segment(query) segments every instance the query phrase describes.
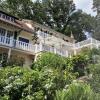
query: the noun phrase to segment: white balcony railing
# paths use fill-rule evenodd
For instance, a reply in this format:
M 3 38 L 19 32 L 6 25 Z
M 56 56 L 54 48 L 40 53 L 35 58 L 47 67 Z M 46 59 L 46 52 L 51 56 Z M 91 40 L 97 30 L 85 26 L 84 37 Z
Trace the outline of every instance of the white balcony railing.
M 9 38 L 4 36 L 0 36 L 0 45 L 5 46 L 6 46 L 22 50 L 27 51 L 28 51 L 34 54 L 35 53 L 42 52 L 40 51 L 45 51 L 53 53 L 66 57 L 68 57 L 68 53 L 70 53 L 70 51 L 66 51 L 69 49 L 64 47 L 65 48 L 58 48 L 44 44 L 42 43 L 33 45 L 29 43 L 27 43 L 20 41 Z M 96 40 L 92 38 L 86 40 L 85 41 L 79 42 L 75 44 L 73 44 L 73 47 L 71 46 L 71 50 L 73 48 L 73 49 L 74 51 L 81 48 L 85 47 L 92 46 L 100 47 L 100 41 Z
M 100 48 L 100 41 L 97 40 L 92 38 L 89 38 L 89 39 L 79 42 L 75 44 L 74 45 L 75 48 L 77 49 L 85 47 L 91 46 L 95 47 L 94 46 L 98 48 L 99 46 Z
M 20 41 L 9 38 L 4 36 L 0 36 L 0 45 L 9 46 L 10 47 L 19 49 L 32 52 L 35 52 L 35 46 L 31 44 Z
M 35 47 L 36 46 L 35 52 L 45 51 L 53 53 L 66 57 L 68 57 L 68 51 L 64 49 L 60 49 L 50 46 L 49 46 L 45 44 L 39 44 L 37 45 L 36 43 Z
M 19 49 L 27 51 L 34 53 L 33 54 L 38 52 L 45 51 L 51 52 L 59 55 L 67 57 L 68 56 L 68 52 L 67 51 L 63 49 L 59 49 L 51 46 L 46 45 L 41 43 L 42 44 L 36 44 L 34 45 L 20 41 L 12 39 L 9 38 L 4 36 L 0 36 L 0 45 L 6 46 Z

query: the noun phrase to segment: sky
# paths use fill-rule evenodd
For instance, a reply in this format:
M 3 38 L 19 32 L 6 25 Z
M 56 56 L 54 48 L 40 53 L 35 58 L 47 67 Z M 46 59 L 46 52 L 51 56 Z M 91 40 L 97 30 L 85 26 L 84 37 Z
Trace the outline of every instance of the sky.
M 78 9 L 81 9 L 85 12 L 94 16 L 96 15 L 96 12 L 93 12 L 93 8 L 92 10 L 93 4 L 93 0 L 73 0 L 76 5 L 77 10 Z

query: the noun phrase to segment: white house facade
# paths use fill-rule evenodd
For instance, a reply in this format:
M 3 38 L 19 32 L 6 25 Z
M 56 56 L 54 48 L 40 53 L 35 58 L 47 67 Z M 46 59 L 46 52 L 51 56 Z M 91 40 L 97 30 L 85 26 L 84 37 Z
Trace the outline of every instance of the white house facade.
M 91 38 L 81 42 L 77 43 L 75 43 L 75 41 L 73 37 L 72 36 L 70 37 L 64 35 L 49 28 L 35 22 L 28 20 L 20 20 L 17 18 L 6 13 L 2 11 L 0 11 L 0 61 L 5 60 L 3 59 L 12 60 L 10 59 L 17 61 L 15 60 L 20 60 L 22 66 L 30 66 L 34 60 L 36 60 L 38 54 L 39 54 L 44 51 L 49 52 L 50 52 L 66 57 L 71 57 L 72 55 L 76 55 L 81 49 L 85 47 L 89 47 L 91 48 L 95 47 L 99 48 L 100 44 L 100 42 L 96 40 Z

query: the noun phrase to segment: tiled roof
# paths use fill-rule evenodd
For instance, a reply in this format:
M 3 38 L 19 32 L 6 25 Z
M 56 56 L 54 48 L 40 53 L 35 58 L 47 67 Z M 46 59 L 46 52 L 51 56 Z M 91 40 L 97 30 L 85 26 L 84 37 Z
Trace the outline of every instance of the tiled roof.
M 18 20 L 16 20 L 16 23 L 24 30 L 28 32 L 34 33 L 33 32 L 34 30 L 27 25 L 27 24 L 22 21 Z

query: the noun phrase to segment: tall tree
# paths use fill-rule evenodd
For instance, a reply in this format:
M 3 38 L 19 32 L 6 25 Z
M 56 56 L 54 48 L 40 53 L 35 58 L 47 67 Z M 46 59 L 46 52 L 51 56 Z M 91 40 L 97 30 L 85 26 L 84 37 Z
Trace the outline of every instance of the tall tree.
M 93 0 L 93 7 L 96 11 L 97 9 L 97 13 L 100 13 L 100 0 Z
M 11 14 L 17 17 L 24 18 L 26 18 L 31 19 L 32 17 L 32 13 L 31 9 L 33 4 L 32 0 L 1 0 L 0 6 L 2 10 L 3 9 L 5 11 L 6 11 Z
M 97 12 L 96 21 L 95 29 L 94 36 L 96 39 L 100 40 L 100 0 L 93 0 L 93 7 L 96 12 Z

